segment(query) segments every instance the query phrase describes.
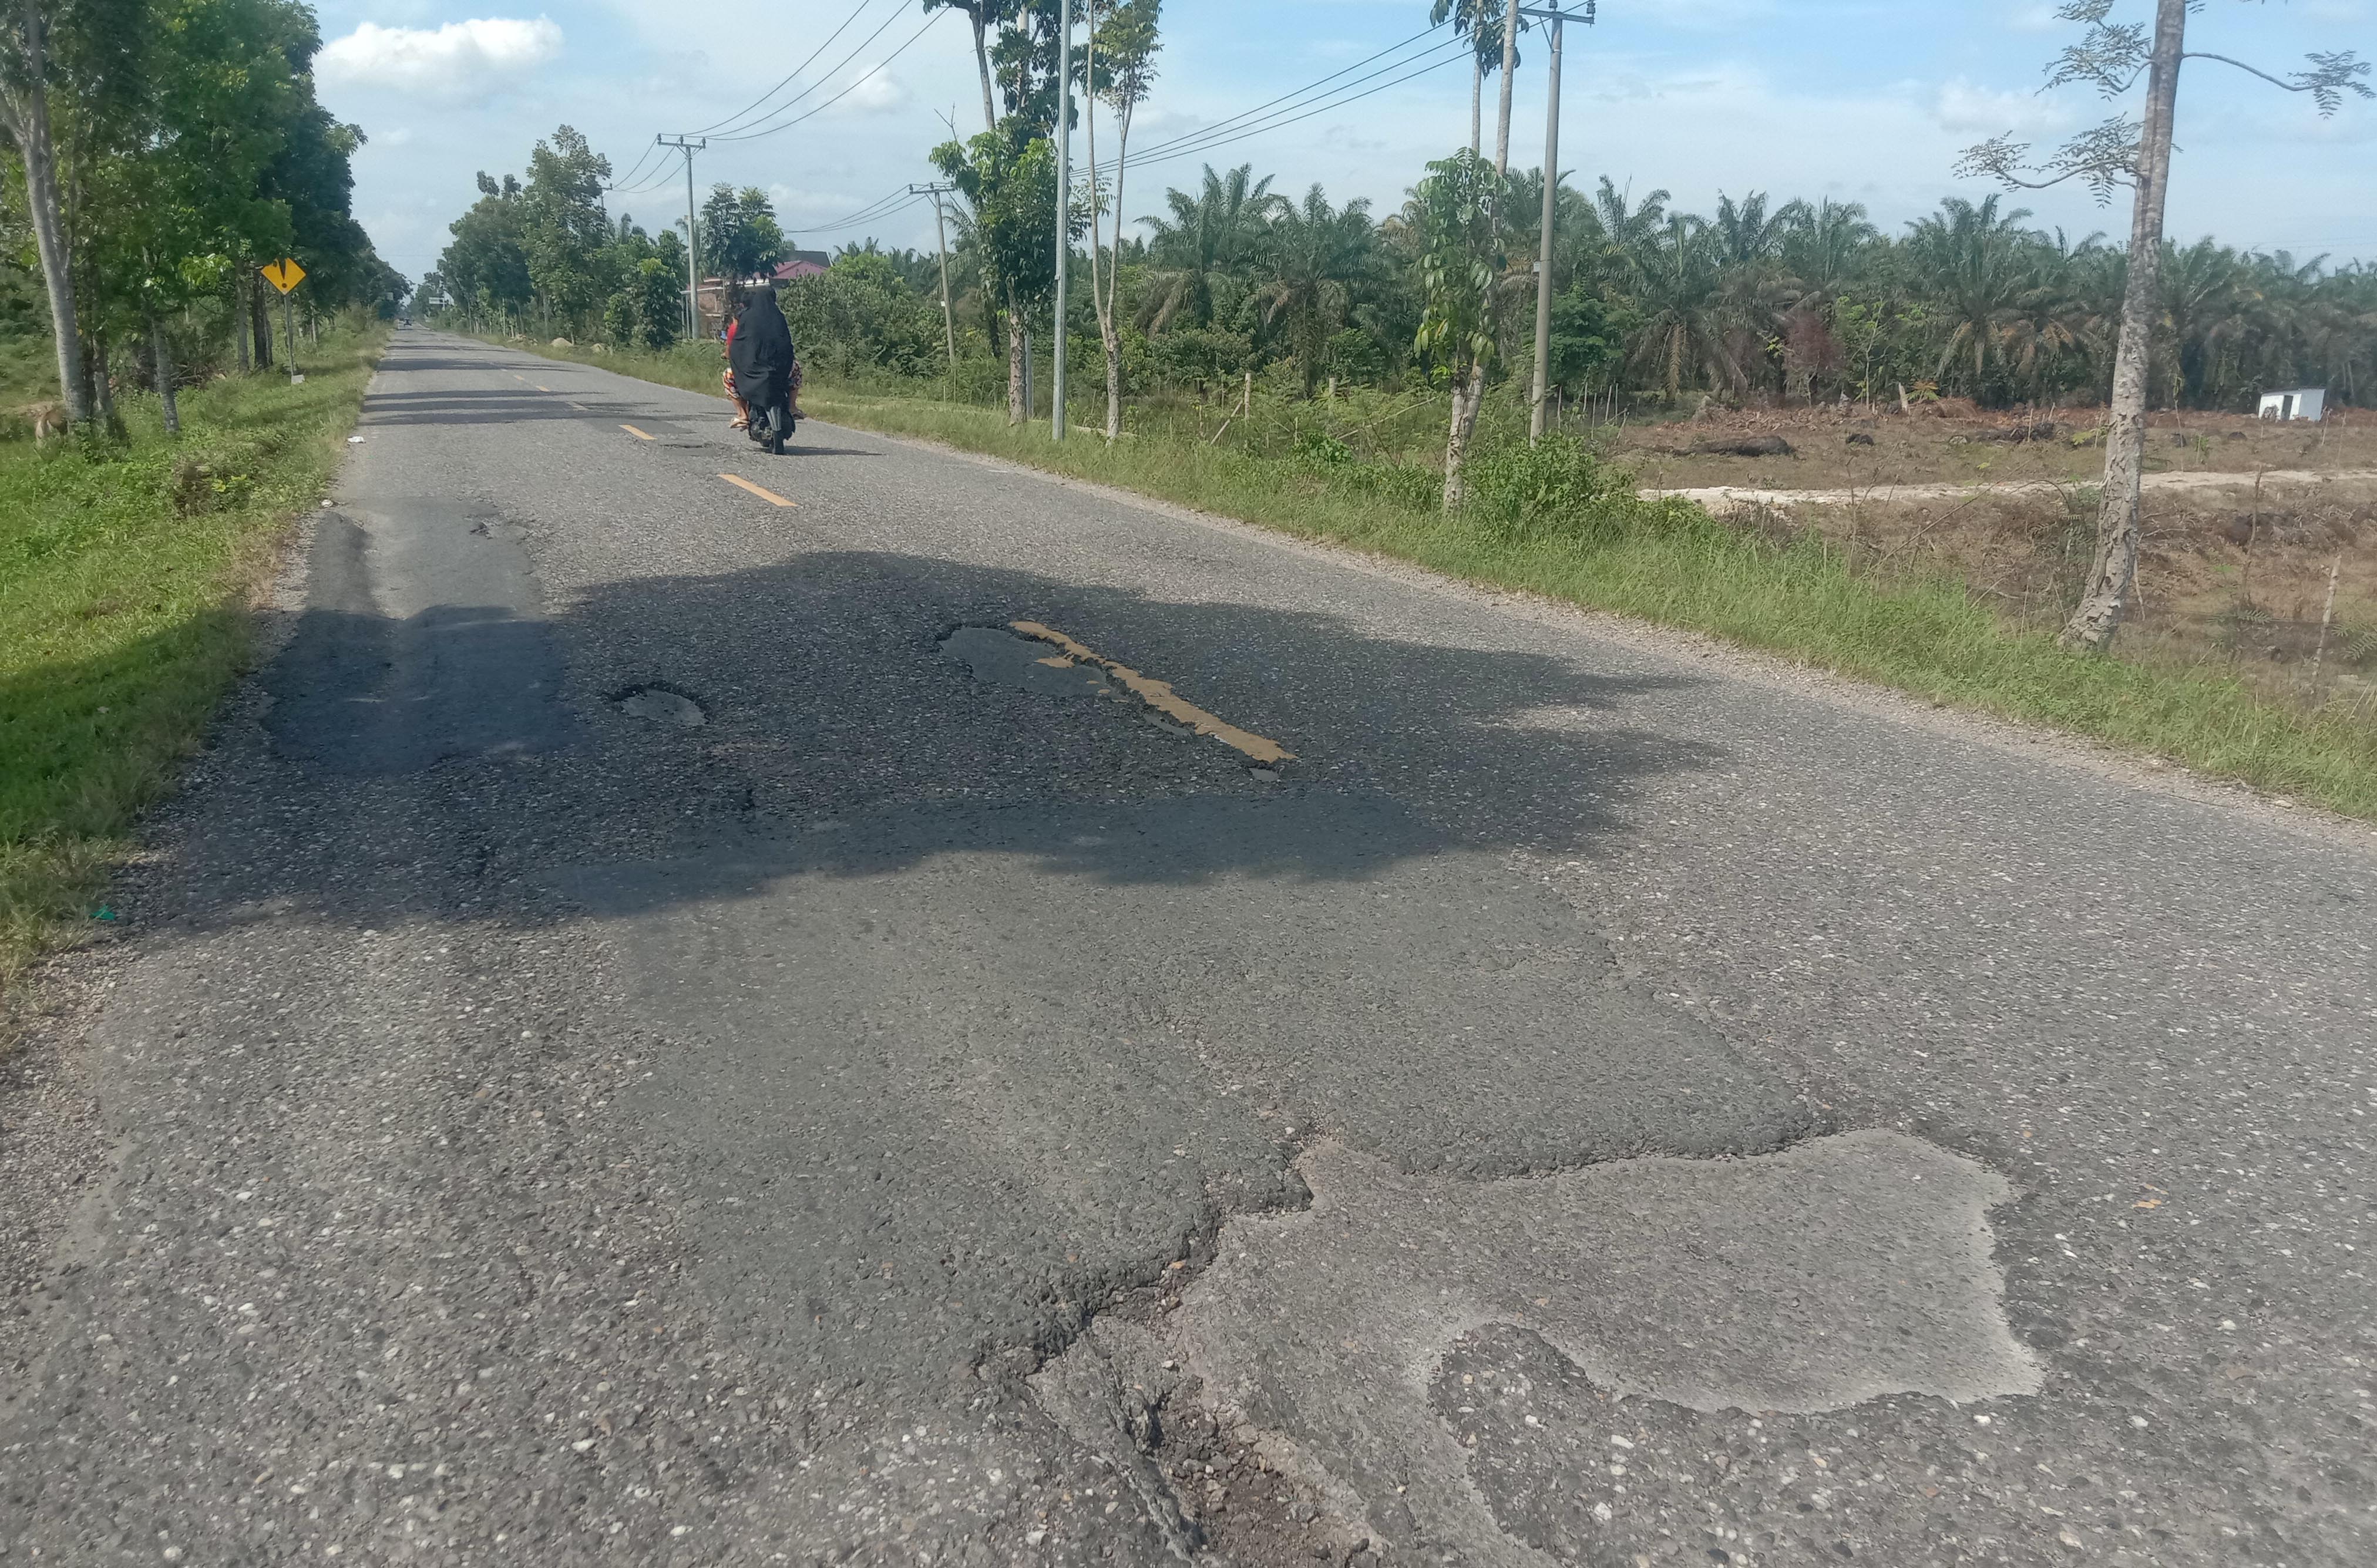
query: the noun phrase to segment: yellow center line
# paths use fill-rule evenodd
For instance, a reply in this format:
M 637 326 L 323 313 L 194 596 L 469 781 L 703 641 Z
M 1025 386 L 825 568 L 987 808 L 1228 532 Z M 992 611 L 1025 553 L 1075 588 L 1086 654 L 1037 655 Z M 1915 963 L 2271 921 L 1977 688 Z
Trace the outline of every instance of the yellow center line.
M 1260 764 L 1294 760 L 1296 756 L 1272 741 L 1233 725 L 1178 696 L 1167 683 L 1151 678 L 1094 652 L 1069 636 L 1033 621 L 1010 622 L 1011 630 L 1056 646 L 1075 660 L 1103 667 L 1116 682 L 1129 690 L 1153 707 L 1201 734 L 1212 736 Z
M 639 439 L 650 442 L 655 440 L 653 436 L 634 425 L 629 423 L 624 423 L 619 427 Z
M 741 477 L 729 473 L 722 473 L 719 477 L 735 485 L 780 507 L 792 508 L 795 506 L 795 503 Z

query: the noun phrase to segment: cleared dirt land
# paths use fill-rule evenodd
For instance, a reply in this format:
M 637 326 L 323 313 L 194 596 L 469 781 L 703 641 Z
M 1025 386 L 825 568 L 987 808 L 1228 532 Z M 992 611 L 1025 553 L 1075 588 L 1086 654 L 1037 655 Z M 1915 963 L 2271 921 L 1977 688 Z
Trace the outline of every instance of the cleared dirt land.
M 2102 459 L 2097 410 L 2038 410 L 1988 416 L 1953 402 L 1920 406 L 1911 414 L 1843 410 L 1746 411 L 1621 433 L 1619 448 L 1648 490 L 1685 493 L 1714 509 L 1785 532 L 1816 529 L 1883 575 L 1953 574 L 2027 624 L 2052 624 L 2072 600 L 2090 556 Z M 2272 693 L 2377 707 L 2377 414 L 2348 410 L 2321 424 L 2276 424 L 2234 415 L 2164 412 L 2151 422 L 2139 603 L 2126 633 L 2132 653 L 2228 661 Z M 1712 449 L 1779 445 L 1790 449 L 1753 456 Z

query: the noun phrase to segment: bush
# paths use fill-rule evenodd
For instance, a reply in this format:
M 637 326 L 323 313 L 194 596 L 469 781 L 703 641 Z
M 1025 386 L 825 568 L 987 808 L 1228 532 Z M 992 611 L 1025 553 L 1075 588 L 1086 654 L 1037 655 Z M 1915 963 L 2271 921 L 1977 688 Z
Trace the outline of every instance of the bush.
M 1632 473 L 1607 462 L 1585 442 L 1573 434 L 1552 434 L 1535 445 L 1516 439 L 1474 451 L 1465 469 L 1466 490 L 1463 521 L 1498 540 L 1517 543 L 1548 540 L 1603 543 L 1648 529 L 1706 528 L 1706 514 L 1686 504 L 1643 501 L 1635 494 Z

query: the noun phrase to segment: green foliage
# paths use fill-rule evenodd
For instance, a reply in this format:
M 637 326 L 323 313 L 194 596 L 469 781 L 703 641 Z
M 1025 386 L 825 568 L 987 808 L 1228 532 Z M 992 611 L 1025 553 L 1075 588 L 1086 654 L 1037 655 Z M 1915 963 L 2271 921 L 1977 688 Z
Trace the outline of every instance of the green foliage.
M 770 273 L 787 254 L 787 244 L 766 192 L 753 185 L 736 189 L 723 183 L 714 185 L 700 212 L 700 264 L 705 276 L 741 280 Z
M 938 304 L 916 294 L 889 255 L 858 252 L 839 256 L 824 275 L 795 279 L 779 291 L 779 299 L 797 347 L 809 367 L 847 374 L 867 367 L 913 375 L 938 374 L 946 358 L 942 320 Z
M 1650 502 L 1637 498 L 1631 474 L 1607 462 L 1581 437 L 1555 432 L 1534 445 L 1519 439 L 1486 445 L 1469 456 L 1463 522 L 1505 543 L 1559 540 L 1575 542 L 1606 542 L 1643 529 L 1685 529 L 1713 526 L 1700 508 L 1674 502 Z
M 517 198 L 519 244 L 531 287 L 564 325 L 576 328 L 590 318 L 600 303 L 612 292 L 615 279 L 603 254 L 615 237 L 603 203 L 603 190 L 612 172 L 608 160 L 594 152 L 583 135 L 565 124 L 547 140 L 540 140 L 531 153 L 529 175 Z
M 219 380 L 184 394 L 180 442 L 163 434 L 155 399 L 133 393 L 124 399 L 129 435 L 122 444 L 0 445 L 0 983 L 78 918 L 115 857 L 136 812 L 161 790 L 180 759 L 194 748 L 217 702 L 247 657 L 249 623 L 241 606 L 274 560 L 269 544 L 293 512 L 314 506 L 335 470 L 380 342 L 376 332 L 325 334 L 302 385 L 279 376 Z
M 1490 364 L 1499 355 L 1493 323 L 1493 290 L 1501 259 L 1490 220 L 1500 187 L 1493 168 L 1475 153 L 1463 148 L 1451 158 L 1428 164 L 1429 175 L 1414 189 L 1413 211 L 1422 249 L 1418 274 L 1426 305 L 1414 347 L 1459 376 L 1472 365 Z
M 971 213 L 970 232 L 986 289 L 1003 308 L 1033 310 L 1045 307 L 1053 294 L 1055 268 L 1056 157 L 1047 137 L 1035 135 L 1019 142 L 1029 127 L 1010 119 L 998 131 L 983 133 L 965 143 L 948 142 L 934 149 L 934 166 L 956 187 Z

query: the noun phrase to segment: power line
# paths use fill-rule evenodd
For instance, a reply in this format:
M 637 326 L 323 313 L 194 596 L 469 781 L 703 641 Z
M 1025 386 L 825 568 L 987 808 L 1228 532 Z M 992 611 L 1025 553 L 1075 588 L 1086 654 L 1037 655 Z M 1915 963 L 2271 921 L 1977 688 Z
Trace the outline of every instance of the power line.
M 1146 156 L 1132 154 L 1128 164 L 1133 169 L 1202 154 L 1333 111 L 1434 72 L 1464 57 L 1465 45 L 1462 52 L 1453 53 L 1372 88 L 1325 101 L 1303 113 L 1272 119 L 1228 136 L 1187 146 L 1179 145 L 1194 138 L 1185 137 L 1167 145 L 1178 150 L 1158 151 Z M 1112 166 L 1096 172 L 1101 177 L 1109 172 Z
M 831 107 L 886 68 L 929 31 L 947 12 L 938 10 L 930 14 L 918 30 L 876 65 L 857 76 L 837 94 L 793 118 L 756 129 L 747 128 L 735 134 L 714 138 L 721 141 L 733 142 L 768 137 L 796 125 Z M 888 28 L 896 14 L 827 75 L 836 74 Z M 782 106 L 787 110 L 807 94 L 804 93 Z
M 920 197 L 914 200 L 904 201 L 881 211 L 850 218 L 830 225 L 821 225 L 785 232 L 812 235 L 845 232 L 863 226 L 872 227 L 926 204 L 925 198 Z
M 1440 23 L 1317 80 L 1212 124 L 1144 149 L 1149 154 L 1162 153 L 1190 141 L 1215 136 L 1283 105 L 1296 106 L 1295 101 L 1301 101 L 1334 81 L 1376 62 L 1399 53 L 1440 30 Z M 1404 59 L 1330 91 L 1340 91 L 1412 63 Z M 1451 39 L 1422 53 L 1458 44 L 1463 41 Z
M 713 124 L 712 130 L 719 126 L 732 127 L 731 133 L 712 138 L 723 141 L 750 139 L 785 127 L 780 125 L 758 132 L 750 130 L 754 113 L 793 81 L 844 31 L 871 7 L 876 0 L 860 0 L 860 5 L 794 69 L 746 108 Z M 645 160 L 639 160 L 636 169 L 606 188 L 615 194 L 635 195 L 654 189 L 673 176 L 663 165 L 644 185 L 630 184 L 650 157 L 649 148 Z M 899 14 L 896 6 L 872 34 L 863 41 L 830 71 L 827 73 L 828 77 L 854 59 L 895 22 Z M 813 84 L 791 100 L 766 112 L 761 118 L 779 113 L 790 109 L 815 91 L 819 84 Z M 866 78 L 863 76 L 828 102 L 837 101 Z M 939 17 L 937 12 L 926 23 L 926 29 Z M 894 58 L 905 49 L 904 45 L 890 58 Z M 804 115 L 785 124 L 796 124 Z M 879 71 L 884 66 L 878 65 L 874 69 Z M 704 135 L 704 131 L 688 134 Z
M 626 174 L 614 177 L 604 187 L 606 191 L 622 192 L 633 183 L 644 170 L 657 150 L 656 147 L 647 146 L 643 154 L 633 168 Z
M 735 129 L 748 122 L 768 101 L 800 77 L 803 71 L 874 4 L 876 0 L 860 0 L 848 17 L 813 50 L 811 54 L 748 106 L 694 134 L 720 134 L 723 130 Z
M 830 232 L 867 222 L 914 204 L 914 198 L 909 187 L 902 184 L 865 207 L 833 222 L 783 230 L 786 234 Z

